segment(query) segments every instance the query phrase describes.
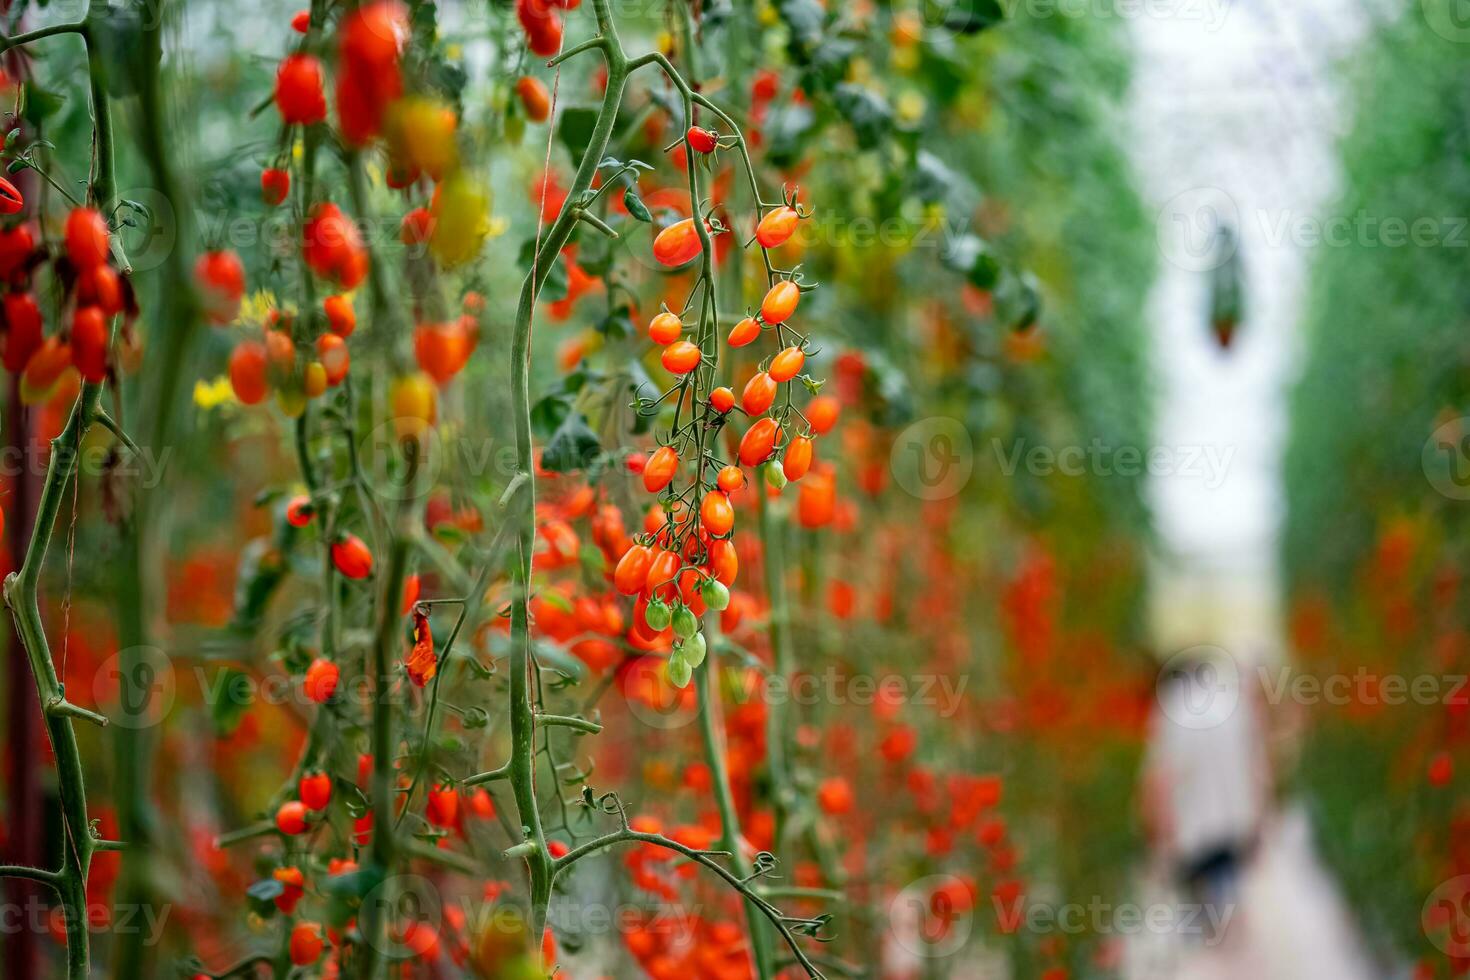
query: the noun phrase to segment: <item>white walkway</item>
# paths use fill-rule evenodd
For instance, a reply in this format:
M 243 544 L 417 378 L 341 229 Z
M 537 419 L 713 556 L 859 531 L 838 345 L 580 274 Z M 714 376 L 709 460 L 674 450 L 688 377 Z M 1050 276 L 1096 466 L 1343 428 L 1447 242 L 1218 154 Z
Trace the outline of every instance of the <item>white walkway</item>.
M 1223 481 L 1180 474 L 1155 479 L 1150 492 L 1163 543 L 1153 576 L 1152 607 L 1158 648 L 1164 656 L 1199 643 L 1222 647 L 1244 668 L 1283 657 L 1276 548 L 1282 509 L 1279 462 L 1286 425 L 1284 395 L 1293 378 L 1299 313 L 1311 256 L 1313 227 L 1338 184 L 1334 145 L 1350 116 L 1335 82 L 1334 61 L 1349 53 L 1368 22 L 1359 0 L 1172 0 L 1143 8 L 1132 24 L 1137 57 L 1128 133 L 1145 198 L 1156 212 L 1161 273 L 1148 311 L 1158 387 L 1156 442 L 1184 454 L 1203 449 L 1230 461 Z M 1374 980 L 1384 973 L 1364 963 L 1350 918 L 1314 854 L 1307 819 L 1294 811 L 1270 817 L 1223 936 L 1216 942 L 1174 935 L 1130 939 L 1125 956 L 1130 980 Z M 1230 351 L 1218 349 L 1207 326 L 1212 233 L 1223 222 L 1238 232 L 1245 284 L 1245 318 Z M 1141 901 L 1173 901 L 1161 860 L 1143 876 Z M 1229 769 L 1232 760 L 1202 758 L 1196 765 Z M 1260 724 L 1274 731 L 1292 719 L 1267 717 Z

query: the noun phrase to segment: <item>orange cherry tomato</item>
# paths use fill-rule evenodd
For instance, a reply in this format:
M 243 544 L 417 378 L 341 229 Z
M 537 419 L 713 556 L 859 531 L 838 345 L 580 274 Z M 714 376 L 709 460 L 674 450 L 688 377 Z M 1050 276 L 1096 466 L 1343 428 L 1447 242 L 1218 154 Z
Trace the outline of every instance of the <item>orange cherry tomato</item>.
M 736 492 L 745 485 L 745 477 L 743 471 L 736 465 L 727 465 L 720 470 L 717 476 L 717 486 L 727 494 Z
M 108 334 L 106 319 L 101 309 L 96 306 L 85 306 L 77 309 L 73 316 L 71 335 L 72 359 L 85 381 L 96 384 L 105 380 L 107 372 Z
M 808 472 L 813 458 L 813 443 L 811 439 L 804 437 L 797 437 L 792 439 L 786 450 L 783 460 L 783 473 L 789 481 L 798 481 Z
M 666 369 L 674 374 L 680 375 L 687 374 L 693 371 L 699 366 L 702 355 L 700 349 L 694 344 L 687 341 L 676 341 L 665 348 L 661 356 L 661 362 Z
M 634 595 L 644 588 L 654 557 L 653 551 L 645 545 L 634 545 L 620 559 L 614 571 L 614 585 L 618 592 L 625 595 Z
M 230 381 L 235 395 L 240 402 L 246 405 L 253 405 L 262 402 L 268 393 L 267 366 L 267 353 L 264 344 L 253 340 L 245 340 L 237 345 L 230 356 L 228 365 Z
M 686 218 L 663 229 L 656 237 L 653 244 L 654 258 L 663 265 L 674 267 L 686 264 L 702 253 L 702 245 L 693 218 Z
M 722 414 L 727 413 L 736 404 L 733 392 L 730 388 L 722 386 L 713 390 L 709 397 L 709 404 L 714 410 Z
M 753 317 L 745 317 L 733 327 L 728 337 L 728 343 L 733 348 L 743 347 L 753 342 L 759 337 L 761 330 L 760 324 Z
M 342 294 L 334 294 L 326 298 L 323 305 L 329 328 L 331 332 L 342 338 L 347 338 L 354 332 L 356 324 L 356 318 L 351 299 L 347 296 Z
M 86 269 L 104 263 L 108 259 L 110 236 L 106 221 L 98 211 L 92 208 L 74 208 L 69 214 L 65 225 L 64 236 L 68 257 L 77 269 Z
M 651 493 L 658 493 L 668 486 L 675 476 L 679 463 L 679 458 L 673 447 L 663 446 L 653 452 L 646 463 L 643 474 L 643 482 L 646 490 Z
M 750 415 L 759 415 L 768 410 L 773 403 L 778 390 L 777 384 L 771 375 L 761 371 L 752 377 L 743 390 L 741 400 L 743 410 Z
M 822 395 L 815 398 L 808 404 L 805 415 L 813 431 L 820 435 L 828 433 L 836 424 L 840 411 L 840 405 L 835 397 L 828 395 Z
M 708 553 L 710 570 L 716 579 L 728 587 L 732 586 L 738 575 L 739 565 L 738 552 L 732 540 L 723 538 L 714 540 L 709 545 Z
M 799 216 L 795 209 L 788 206 L 783 206 L 769 213 L 763 217 L 757 227 L 756 236 L 758 243 L 763 247 L 768 249 L 778 247 L 786 242 L 793 234 L 799 221 Z
M 779 427 L 775 419 L 762 418 L 747 430 L 740 442 L 738 453 L 740 461 L 743 465 L 753 467 L 765 462 L 773 452 L 779 431 Z
M 795 311 L 799 303 L 801 294 L 798 285 L 786 279 L 772 286 L 762 301 L 761 317 L 764 322 L 770 325 L 780 324 L 788 320 Z
M 662 345 L 669 345 L 678 340 L 682 333 L 683 323 L 677 315 L 669 312 L 662 312 L 652 319 L 648 327 L 648 335 L 653 342 Z
M 318 337 L 316 344 L 318 356 L 325 371 L 327 384 L 334 387 L 346 379 L 350 365 L 350 353 L 345 340 L 337 333 L 325 333 Z
M 733 529 L 734 519 L 734 509 L 725 493 L 713 492 L 705 495 L 701 503 L 700 514 L 704 527 L 710 534 L 720 537 L 727 535 Z
M 805 354 L 799 347 L 793 346 L 787 348 L 779 353 L 774 357 L 768 370 L 769 375 L 777 382 L 787 382 L 800 373 L 804 364 Z
M 682 564 L 680 556 L 675 552 L 661 549 L 655 556 L 650 565 L 645 582 L 645 591 L 651 594 L 669 585 L 675 578 Z
M 550 95 L 544 83 L 532 76 L 523 76 L 516 82 L 516 90 L 527 118 L 534 122 L 540 123 L 546 121 L 550 114 L 551 104 Z

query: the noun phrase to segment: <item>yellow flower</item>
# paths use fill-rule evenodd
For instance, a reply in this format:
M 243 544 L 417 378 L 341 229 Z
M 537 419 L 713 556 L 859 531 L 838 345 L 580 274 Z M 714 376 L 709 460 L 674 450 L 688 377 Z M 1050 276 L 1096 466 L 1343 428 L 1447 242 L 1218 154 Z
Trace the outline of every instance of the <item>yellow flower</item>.
M 209 382 L 202 379 L 196 381 L 193 392 L 194 403 L 202 409 L 211 410 L 221 405 L 234 402 L 235 398 L 229 378 L 225 375 L 221 375 Z

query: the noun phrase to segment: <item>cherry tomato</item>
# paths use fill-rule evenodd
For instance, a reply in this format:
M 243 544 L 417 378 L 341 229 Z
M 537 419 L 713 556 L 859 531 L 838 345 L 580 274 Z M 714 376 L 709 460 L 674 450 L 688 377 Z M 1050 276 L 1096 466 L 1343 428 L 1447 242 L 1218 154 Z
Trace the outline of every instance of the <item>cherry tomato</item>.
M 676 341 L 665 348 L 661 355 L 661 364 L 671 373 L 678 375 L 688 374 L 696 369 L 700 364 L 702 355 L 699 347 L 689 341 Z
M 366 544 L 359 538 L 351 534 L 346 534 L 332 544 L 331 555 L 334 564 L 340 574 L 347 578 L 357 580 L 364 579 L 371 573 L 373 566 L 373 558 Z
M 793 346 L 787 348 L 776 355 L 771 362 L 768 372 L 774 381 L 783 383 L 791 380 L 801 371 L 804 364 L 805 354 L 799 347 Z
M 69 259 L 78 270 L 105 263 L 109 254 L 110 234 L 105 220 L 97 210 L 92 208 L 74 208 L 69 214 L 65 225 L 64 238 Z
M 229 375 L 233 391 L 240 402 L 247 405 L 257 404 L 264 400 L 269 390 L 267 375 L 267 353 L 264 344 L 253 340 L 245 340 L 236 345 L 229 359 Z
M 356 323 L 355 311 L 350 298 L 342 294 L 333 294 L 324 300 L 323 307 L 329 328 L 333 334 L 345 339 L 355 331 Z
M 649 457 L 643 471 L 643 484 L 649 493 L 658 493 L 668 486 L 677 472 L 679 461 L 677 453 L 672 447 L 663 446 L 653 452 Z
M 85 306 L 77 309 L 73 315 L 71 338 L 73 362 L 87 382 L 97 384 L 105 380 L 107 372 L 108 336 L 106 318 L 98 306 Z
M 426 809 L 426 815 L 430 823 L 440 827 L 452 827 L 457 824 L 459 813 L 459 796 L 456 789 L 442 784 L 429 791 Z
M 262 201 L 271 206 L 276 206 L 282 203 L 289 194 L 290 184 L 290 176 L 288 171 L 277 168 L 267 168 L 262 171 L 261 178 L 261 187 Z
M 544 122 L 549 118 L 551 107 L 551 97 L 545 85 L 540 80 L 530 76 L 523 76 L 517 80 L 516 90 L 526 117 L 533 122 L 539 123 Z
M 325 378 L 328 385 L 334 387 L 340 384 L 347 376 L 350 366 L 350 353 L 346 341 L 340 336 L 334 333 L 325 333 L 318 337 L 316 344 L 317 354 L 325 373 Z
M 739 567 L 738 552 L 732 540 L 722 538 L 711 541 L 708 549 L 709 565 L 712 573 L 717 580 L 728 587 L 732 585 L 737 578 Z
M 618 592 L 625 595 L 634 595 L 644 588 L 654 557 L 653 551 L 645 545 L 634 545 L 620 559 L 614 570 L 614 585 Z
M 761 327 L 758 321 L 751 317 L 745 317 L 732 328 L 728 338 L 729 345 L 734 349 L 748 345 L 759 337 L 761 332 Z
M 720 537 L 727 535 L 733 529 L 734 519 L 734 510 L 727 495 L 721 492 L 713 492 L 705 495 L 701 503 L 701 520 L 705 529 L 711 534 Z
M 325 809 L 329 804 L 332 793 L 332 779 L 326 772 L 317 771 L 303 775 L 298 784 L 298 794 L 302 802 L 308 809 L 316 811 Z
M 292 929 L 289 942 L 289 955 L 292 963 L 297 966 L 305 966 L 315 963 L 320 957 L 325 947 L 321 928 L 318 924 L 309 922 L 299 922 Z
M 715 389 L 709 395 L 709 405 L 717 412 L 723 414 L 729 412 L 736 402 L 731 388 L 721 386 Z
M 779 430 L 778 422 L 771 418 L 762 418 L 749 428 L 740 441 L 738 453 L 740 461 L 744 466 L 753 467 L 763 463 L 773 453 Z
M 275 816 L 275 824 L 280 831 L 287 835 L 297 835 L 305 831 L 307 827 L 307 808 L 301 801 L 288 801 L 280 806 Z
M 665 587 L 674 580 L 682 563 L 680 556 L 676 553 L 668 550 L 660 550 L 655 556 L 651 562 L 645 583 L 645 591 L 652 594 Z
M 792 439 L 785 452 L 783 459 L 783 473 L 789 481 L 798 481 L 808 472 L 813 458 L 813 443 L 811 439 L 799 436 Z
M 801 294 L 799 287 L 789 280 L 784 280 L 771 287 L 762 301 L 761 318 L 767 325 L 775 325 L 785 323 L 795 311 L 799 303 Z
M 750 415 L 758 415 L 767 411 L 773 403 L 778 390 L 777 384 L 771 375 L 765 372 L 759 372 L 751 378 L 742 392 L 741 401 L 743 410 Z
M 308 125 L 321 122 L 326 119 L 326 103 L 323 87 L 323 70 L 321 62 L 315 56 L 296 52 L 284 58 L 278 67 L 274 99 L 283 121 L 289 125 Z
M 306 670 L 306 696 L 319 704 L 328 701 L 337 690 L 337 681 L 343 671 L 335 664 L 323 657 L 317 657 Z
M 840 411 L 840 405 L 835 397 L 828 395 L 822 395 L 815 398 L 808 404 L 805 415 L 813 431 L 820 435 L 828 433 L 836 424 Z
M 246 286 L 244 267 L 237 253 L 227 249 L 202 253 L 196 261 L 194 268 L 195 282 L 203 297 L 206 315 L 213 324 L 222 325 L 231 322 L 237 315 Z
M 761 246 L 768 249 L 779 247 L 791 237 L 797 227 L 799 216 L 796 210 L 788 206 L 783 206 L 765 215 L 758 224 L 756 232 L 756 239 Z
M 686 140 L 695 151 L 702 154 L 712 153 L 718 147 L 719 134 L 714 131 L 697 127 L 690 127 L 686 134 Z
M 653 251 L 655 259 L 661 264 L 672 267 L 686 264 L 702 253 L 702 248 L 699 236 L 693 218 L 687 218 L 670 225 L 662 230 L 654 240 Z
M 678 340 L 682 333 L 683 323 L 677 315 L 669 312 L 661 312 L 650 321 L 648 328 L 648 335 L 653 342 L 662 345 L 671 344 Z
M 0 177 L 0 214 L 14 214 L 23 209 L 25 202 L 20 190 L 11 181 L 4 177 Z
M 289 525 L 299 528 L 307 526 L 311 521 L 315 513 L 309 495 L 301 494 L 294 497 L 288 502 L 285 512 L 286 519 Z
M 727 465 L 720 470 L 717 476 L 717 486 L 727 494 L 736 492 L 745 485 L 745 477 L 743 471 L 736 465 Z
M 3 362 L 6 369 L 12 372 L 22 371 L 34 353 L 43 345 L 43 322 L 41 312 L 33 294 L 26 292 L 8 292 L 3 297 L 5 330 L 0 341 L 3 346 Z

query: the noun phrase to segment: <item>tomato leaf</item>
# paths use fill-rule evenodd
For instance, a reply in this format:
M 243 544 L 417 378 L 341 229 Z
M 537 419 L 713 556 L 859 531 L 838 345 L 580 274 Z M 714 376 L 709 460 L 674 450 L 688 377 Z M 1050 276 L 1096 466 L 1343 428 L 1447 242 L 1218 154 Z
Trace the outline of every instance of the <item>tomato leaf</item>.
M 570 411 L 547 443 L 542 454 L 542 467 L 549 472 L 567 472 L 584 469 L 602 450 L 600 441 L 580 412 Z
M 966 34 L 975 34 L 994 26 L 1005 19 L 1005 11 L 998 0 L 942 0 L 942 2 L 931 3 L 931 7 L 939 8 L 944 26 L 957 33 Z
M 653 217 L 637 192 L 634 186 L 630 186 L 624 191 L 623 202 L 630 215 L 638 221 L 646 223 L 652 223 Z

